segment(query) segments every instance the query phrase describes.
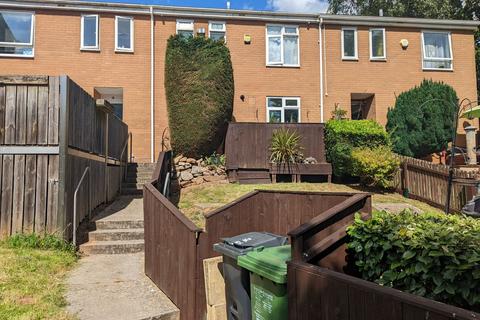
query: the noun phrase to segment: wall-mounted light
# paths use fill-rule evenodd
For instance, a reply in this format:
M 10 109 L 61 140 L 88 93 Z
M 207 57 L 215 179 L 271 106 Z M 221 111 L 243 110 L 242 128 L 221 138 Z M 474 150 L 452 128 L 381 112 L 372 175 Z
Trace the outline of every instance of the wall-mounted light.
M 251 36 L 249 35 L 244 35 L 244 43 L 247 44 L 251 44 Z
M 406 50 L 407 49 L 409 45 L 409 41 L 407 39 L 403 39 L 400 41 L 400 45 L 401 45 L 403 50 Z
M 245 102 L 245 95 L 241 95 L 240 98 L 242 101 L 243 102 Z

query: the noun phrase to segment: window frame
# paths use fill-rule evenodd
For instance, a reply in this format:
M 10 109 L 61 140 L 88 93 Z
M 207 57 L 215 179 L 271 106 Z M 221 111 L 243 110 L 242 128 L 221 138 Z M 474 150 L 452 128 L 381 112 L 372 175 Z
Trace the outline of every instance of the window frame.
M 421 30 L 422 54 L 422 70 L 427 71 L 454 71 L 454 61 L 452 43 L 451 31 L 429 30 Z M 425 33 L 429 33 L 446 34 L 448 37 L 449 48 L 450 58 L 438 58 L 426 57 L 425 42 Z M 450 68 L 441 68 L 425 67 L 425 61 L 450 61 Z
M 226 44 L 227 40 L 227 25 L 225 21 L 213 21 L 213 20 L 208 22 L 208 36 L 211 40 L 211 32 L 223 32 L 224 34 L 224 41 Z M 211 29 L 211 25 L 215 23 L 216 24 L 223 24 L 223 30 L 213 30 Z
M 130 16 L 115 16 L 115 52 L 124 53 L 133 53 L 134 51 L 134 18 Z M 128 19 L 130 22 L 130 48 L 119 48 L 118 45 L 118 25 L 119 19 Z
M 177 32 L 182 31 L 191 31 L 194 38 L 195 34 L 195 21 L 192 19 L 177 19 L 176 22 L 176 35 L 180 34 Z M 189 29 L 180 29 L 179 27 L 179 23 L 187 23 L 191 24 L 192 28 L 191 30 Z
M 351 61 L 357 61 L 359 60 L 358 55 L 358 31 L 357 27 L 352 27 L 348 26 L 350 27 L 342 27 L 341 32 L 341 50 L 342 60 Z M 354 47 L 355 55 L 353 56 L 345 56 L 345 50 L 344 35 L 344 31 L 354 31 Z
M 266 24 L 265 30 L 266 40 L 266 67 L 280 67 L 293 68 L 297 68 L 301 66 L 300 37 L 300 29 L 298 25 L 280 24 Z M 297 38 L 298 64 L 286 64 L 284 54 L 284 37 L 287 36 L 294 36 L 294 34 Z M 281 62 L 277 63 L 269 61 L 269 52 L 270 54 L 269 45 L 269 39 L 272 37 L 277 37 L 280 36 L 281 40 L 280 48 L 281 52 Z M 268 27 L 281 27 L 282 29 L 280 35 L 268 35 Z M 296 34 L 290 33 L 285 33 L 285 28 L 296 28 L 297 31 Z
M 32 53 L 28 55 L 16 54 L 0 53 L 0 57 L 6 57 L 29 58 L 34 58 L 35 54 L 35 11 L 27 11 L 5 10 L 0 10 L 0 12 L 7 12 L 17 14 L 27 14 L 31 15 L 31 22 L 30 39 L 30 43 L 0 42 L 0 47 L 31 47 Z
M 266 119 L 267 123 L 270 123 L 270 110 L 277 110 L 281 111 L 281 122 L 279 123 L 285 123 L 285 110 L 298 110 L 298 122 L 296 123 L 301 123 L 301 97 L 297 96 L 267 96 L 266 99 Z M 269 99 L 281 99 L 282 101 L 282 107 L 269 107 Z M 292 106 L 286 106 L 286 100 L 296 100 L 298 104 L 298 105 L 294 107 Z
M 369 44 L 370 50 L 370 60 L 375 61 L 383 61 L 387 60 L 387 52 L 386 33 L 386 29 L 384 28 L 370 28 L 369 31 L 369 38 L 370 46 Z M 383 33 L 383 56 L 373 56 L 373 31 L 382 31 Z
M 85 51 L 100 51 L 100 45 L 99 24 L 99 15 L 97 14 L 82 14 L 81 17 L 81 37 L 80 50 Z M 84 21 L 85 17 L 96 17 L 96 46 L 85 46 L 84 43 Z

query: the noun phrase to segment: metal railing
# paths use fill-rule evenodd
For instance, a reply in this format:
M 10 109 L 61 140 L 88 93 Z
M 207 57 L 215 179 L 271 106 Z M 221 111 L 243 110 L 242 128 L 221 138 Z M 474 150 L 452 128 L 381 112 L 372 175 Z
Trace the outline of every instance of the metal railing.
M 88 215 L 90 220 L 90 212 L 91 208 L 90 203 L 90 167 L 86 167 L 82 176 L 75 190 L 74 194 L 73 215 L 73 245 L 76 246 L 77 244 L 76 234 L 77 232 L 77 199 L 78 191 L 79 191 L 86 176 L 88 173 L 88 182 L 89 180 L 88 189 Z

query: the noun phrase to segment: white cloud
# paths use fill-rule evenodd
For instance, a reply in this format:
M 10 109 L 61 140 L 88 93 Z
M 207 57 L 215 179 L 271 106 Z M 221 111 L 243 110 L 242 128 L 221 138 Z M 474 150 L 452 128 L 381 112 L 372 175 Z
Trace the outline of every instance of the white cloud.
M 267 0 L 267 4 L 270 9 L 277 11 L 293 12 L 310 13 L 314 13 L 325 12 L 328 8 L 328 1 L 324 0 Z

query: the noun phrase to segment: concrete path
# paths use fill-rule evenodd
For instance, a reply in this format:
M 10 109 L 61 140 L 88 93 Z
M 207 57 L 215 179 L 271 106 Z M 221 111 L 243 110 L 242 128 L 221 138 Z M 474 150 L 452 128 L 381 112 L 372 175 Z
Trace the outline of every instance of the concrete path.
M 77 268 L 71 272 L 67 280 L 67 292 L 66 297 L 68 304 L 68 311 L 82 320 L 141 320 L 145 319 L 166 320 L 179 320 L 179 312 L 175 305 L 144 275 L 144 256 L 142 252 L 135 254 L 109 255 L 94 255 L 85 257 L 81 259 Z

